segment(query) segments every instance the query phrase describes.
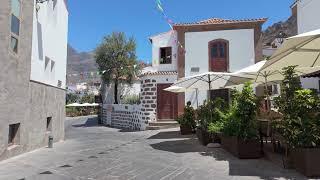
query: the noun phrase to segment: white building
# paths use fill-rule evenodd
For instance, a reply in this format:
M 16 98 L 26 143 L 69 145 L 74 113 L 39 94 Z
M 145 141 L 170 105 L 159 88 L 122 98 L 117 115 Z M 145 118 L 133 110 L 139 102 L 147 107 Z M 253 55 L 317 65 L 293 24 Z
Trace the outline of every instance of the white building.
M 298 34 L 299 34 L 311 31 L 318 29 L 320 29 L 320 1 L 318 0 L 296 0 L 294 4 L 291 6 L 293 13 L 293 14 L 297 16 Z M 313 78 L 302 78 L 301 83 L 302 81 L 302 86 L 305 88 L 318 90 L 320 93 L 320 78 L 315 77 Z
M 53 0 L 41 4 L 37 4 L 33 14 L 33 24 L 32 55 L 31 74 L 30 79 L 36 81 L 62 88 L 66 88 L 66 72 L 67 50 L 68 21 L 68 12 L 65 0 Z
M 213 18 L 197 22 L 177 24 L 173 26 L 174 30 L 150 37 L 152 45 L 152 66 L 158 71 L 146 73 L 142 77 L 142 85 L 141 100 L 147 114 L 156 114 L 157 120 L 168 119 L 174 119 L 183 112 L 183 107 L 187 101 L 191 101 L 192 105 L 196 107 L 196 92 L 176 95 L 162 90 L 170 85 L 179 78 L 180 78 L 210 71 L 221 72 L 233 72 L 239 70 L 262 60 L 262 49 L 261 26 L 267 19 L 263 18 L 259 19 L 231 20 Z M 228 100 L 229 96 L 228 90 L 217 90 L 210 93 L 203 91 L 199 93 L 199 101 L 200 103 L 209 98 L 221 97 Z
M 10 158 L 10 157 L 42 147 L 47 146 L 49 136 L 53 136 L 55 142 L 64 140 L 64 130 L 65 110 L 67 49 L 68 17 L 67 0 L 50 0 L 46 1 L 30 0 L 1 0 L 0 11 L 0 67 L 3 67 L 0 73 L 0 160 Z

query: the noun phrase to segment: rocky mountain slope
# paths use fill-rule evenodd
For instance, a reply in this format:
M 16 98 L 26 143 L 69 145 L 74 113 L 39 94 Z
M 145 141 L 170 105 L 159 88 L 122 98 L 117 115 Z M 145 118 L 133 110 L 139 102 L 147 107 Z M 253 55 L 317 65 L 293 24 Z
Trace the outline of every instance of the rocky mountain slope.
M 100 81 L 100 79 L 98 75 L 97 76 L 98 68 L 94 58 L 94 54 L 91 52 L 79 52 L 74 49 L 71 45 L 68 45 L 67 69 L 67 70 L 67 75 L 68 79 L 67 84 L 69 85 L 81 82 L 87 82 L 87 83 Z
M 284 32 L 288 37 L 293 36 L 297 34 L 297 20 L 295 16 L 290 16 L 286 21 L 282 22 L 278 22 L 267 28 L 263 33 L 263 42 L 264 44 L 272 42 L 275 38 L 280 32 Z

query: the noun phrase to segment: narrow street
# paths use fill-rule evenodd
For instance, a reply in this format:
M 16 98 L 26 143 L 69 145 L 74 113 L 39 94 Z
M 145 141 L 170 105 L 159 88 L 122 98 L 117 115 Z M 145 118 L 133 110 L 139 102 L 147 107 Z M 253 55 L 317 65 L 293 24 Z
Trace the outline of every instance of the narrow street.
M 285 170 L 263 159 L 257 160 L 240 160 L 221 149 L 208 149 L 199 145 L 195 136 L 180 136 L 178 129 L 164 130 L 160 131 L 128 132 L 110 128 L 97 126 L 97 118 L 91 117 L 90 118 L 70 119 L 66 121 L 66 141 L 55 144 L 53 149 L 44 148 L 4 161 L 0 162 L 0 180 L 67 180 L 71 179 L 84 180 L 96 179 L 100 180 L 127 179 L 132 179 L 141 180 L 150 179 L 154 180 L 165 179 L 187 180 L 190 179 L 198 180 L 215 179 L 280 179 L 305 179 L 293 170 Z

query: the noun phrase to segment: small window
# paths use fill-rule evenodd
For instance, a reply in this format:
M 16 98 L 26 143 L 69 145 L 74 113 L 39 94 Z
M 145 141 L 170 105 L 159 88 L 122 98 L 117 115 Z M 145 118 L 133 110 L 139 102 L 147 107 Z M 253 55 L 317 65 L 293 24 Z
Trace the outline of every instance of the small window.
M 53 8 L 54 10 L 57 4 L 57 0 L 53 0 Z
M 51 59 L 51 73 L 54 69 L 55 65 L 55 61 L 52 61 Z
M 13 124 L 9 125 L 9 131 L 8 140 L 8 144 L 9 146 L 19 144 L 19 133 L 20 123 L 16 123 L 18 124 Z
M 20 31 L 20 21 L 16 16 L 12 14 L 11 21 L 11 32 L 17 35 L 19 35 Z
M 219 53 L 218 52 L 218 48 L 217 44 L 216 44 L 212 46 L 211 49 L 211 57 L 213 58 L 217 58 Z
M 191 72 L 199 72 L 200 70 L 200 68 L 198 67 L 192 67 L 191 70 Z
M 16 53 L 18 52 L 18 42 L 17 38 L 16 38 L 12 36 L 11 39 L 11 50 Z
M 50 58 L 46 57 L 45 58 L 45 70 L 46 70 L 49 64 L 50 60 Z
M 58 80 L 58 85 L 57 85 L 60 89 L 62 86 L 62 81 L 60 80 Z
M 276 84 L 274 85 L 273 86 L 273 94 L 276 94 L 274 95 L 279 94 L 278 87 L 278 85 Z
M 226 56 L 225 49 L 225 47 L 226 49 L 225 44 L 220 44 L 219 50 L 219 54 L 221 58 L 225 58 Z
M 20 18 L 21 8 L 21 4 L 20 0 L 11 0 L 11 43 L 11 50 L 16 53 L 18 53 L 18 45 L 20 30 Z
M 172 48 L 170 47 L 163 47 L 165 48 L 160 48 L 160 64 L 171 64 L 172 62 Z
M 211 57 L 214 58 L 226 58 L 226 43 L 220 42 L 216 43 L 214 43 L 211 47 Z
M 20 9 L 21 5 L 20 0 L 11 0 L 11 7 L 12 5 L 11 10 L 12 14 L 16 16 L 16 17 L 20 17 Z
M 46 127 L 46 131 L 49 132 L 53 131 L 52 130 L 52 117 L 47 117 Z

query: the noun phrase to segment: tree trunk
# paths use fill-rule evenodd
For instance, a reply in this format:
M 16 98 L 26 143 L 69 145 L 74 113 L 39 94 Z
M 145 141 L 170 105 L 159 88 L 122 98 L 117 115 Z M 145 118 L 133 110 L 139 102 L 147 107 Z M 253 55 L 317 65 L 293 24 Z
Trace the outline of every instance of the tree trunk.
M 113 83 L 115 83 L 114 86 L 114 104 L 119 104 L 118 101 L 118 81 L 117 80 Z

